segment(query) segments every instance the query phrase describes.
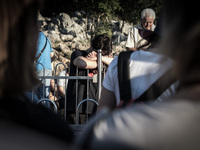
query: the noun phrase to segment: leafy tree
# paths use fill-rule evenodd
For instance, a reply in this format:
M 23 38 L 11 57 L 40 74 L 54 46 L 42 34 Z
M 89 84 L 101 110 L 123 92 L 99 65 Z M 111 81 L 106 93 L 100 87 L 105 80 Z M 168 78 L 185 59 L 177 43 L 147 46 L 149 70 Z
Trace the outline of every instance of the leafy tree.
M 108 33 L 109 35 L 113 32 L 111 32 L 111 28 L 109 24 L 110 23 L 109 18 L 113 15 L 114 15 L 116 10 L 120 10 L 121 9 L 120 5 L 119 0 L 74 0 L 74 3 L 76 3 L 76 6 L 80 8 L 77 8 L 77 10 L 84 10 L 86 13 L 86 19 L 88 15 L 89 16 L 93 18 L 93 24 L 94 30 L 95 31 L 91 30 L 92 31 L 91 35 L 96 34 L 107 32 L 110 32 Z M 87 22 L 87 19 L 86 20 Z
M 46 0 L 46 1 L 42 10 L 41 13 L 46 16 L 55 16 L 59 13 L 62 12 L 67 13 L 71 16 L 71 13 L 76 11 L 79 10 L 84 10 L 86 13 L 86 27 L 85 32 L 87 32 L 87 22 L 88 22 L 87 18 L 92 18 L 93 22 L 93 26 L 92 26 L 94 30 L 91 29 L 92 32 L 91 35 L 96 34 L 103 32 L 111 32 L 110 19 L 114 17 L 116 17 L 121 20 L 126 21 L 130 23 L 137 24 L 140 22 L 140 14 L 143 9 L 147 8 L 151 8 L 155 11 L 157 16 L 159 16 L 160 7 L 161 7 L 162 0 L 109 0 L 73 0 L 69 1 L 63 0 L 52 0 L 48 1 Z
M 157 16 L 159 16 L 159 13 L 161 5 L 161 0 L 130 0 L 125 0 L 127 1 L 120 0 L 120 5 L 122 9 L 121 10 L 116 12 L 117 16 L 121 19 L 125 21 L 127 21 L 131 23 L 136 24 L 139 22 L 140 22 L 140 15 L 142 10 L 146 8 L 151 8 L 155 11 Z
M 111 0 L 73 0 L 69 1 L 63 0 L 46 0 L 43 6 L 43 7 L 42 11 L 45 16 L 49 16 L 56 15 L 61 12 L 64 12 L 70 14 L 75 11 L 80 10 L 84 10 L 87 14 L 88 15 L 101 18 L 116 16 L 120 19 L 122 19 L 131 23 L 136 24 L 139 20 L 140 22 L 140 12 L 145 8 L 150 8 L 154 9 L 158 17 L 162 1 L 163 0 Z

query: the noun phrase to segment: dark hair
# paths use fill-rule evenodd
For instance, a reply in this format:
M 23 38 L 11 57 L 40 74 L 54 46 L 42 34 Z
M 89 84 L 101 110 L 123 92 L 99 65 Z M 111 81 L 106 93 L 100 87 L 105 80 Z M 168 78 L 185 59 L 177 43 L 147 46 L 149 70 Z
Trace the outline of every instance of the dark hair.
M 102 35 L 98 35 L 92 40 L 91 45 L 94 50 L 96 50 L 101 49 L 102 51 L 103 53 L 104 51 L 104 55 L 109 55 L 112 51 L 112 44 L 111 40 L 107 34 L 100 34 Z
M 0 40 L 0 55 L 1 53 L 0 60 L 0 98 L 7 95 L 11 96 L 22 93 L 27 90 L 32 88 L 38 81 L 36 77 L 33 63 L 37 47 L 38 32 L 37 23 L 37 12 L 40 5 L 39 0 L 0 0 L 0 34 L 1 32 Z

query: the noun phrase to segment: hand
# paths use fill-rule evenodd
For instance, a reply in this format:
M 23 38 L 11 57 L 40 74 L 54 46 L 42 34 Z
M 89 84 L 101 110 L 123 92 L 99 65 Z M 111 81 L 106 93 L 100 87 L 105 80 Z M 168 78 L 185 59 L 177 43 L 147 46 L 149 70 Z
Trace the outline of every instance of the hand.
M 97 61 L 97 53 L 94 51 L 93 51 L 87 55 L 86 58 L 92 60 Z

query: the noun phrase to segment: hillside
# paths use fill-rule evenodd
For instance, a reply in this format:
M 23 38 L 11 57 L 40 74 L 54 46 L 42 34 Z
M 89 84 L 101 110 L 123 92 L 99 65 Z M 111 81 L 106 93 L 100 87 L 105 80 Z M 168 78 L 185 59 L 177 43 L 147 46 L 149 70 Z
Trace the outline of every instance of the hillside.
M 56 58 L 53 63 L 53 70 L 57 63 L 62 62 L 66 64 L 69 61 L 71 54 L 75 49 L 86 50 L 90 47 L 91 34 L 93 25 L 93 21 L 92 18 L 87 18 L 87 26 L 86 23 L 86 18 L 83 17 L 85 12 L 83 11 L 78 11 L 74 12 L 72 17 L 65 13 L 61 13 L 55 17 L 52 18 L 44 17 L 40 14 L 39 17 L 39 21 L 41 25 L 43 33 L 49 38 L 52 43 L 52 46 L 55 52 L 56 56 Z M 112 20 L 111 23 L 112 29 L 112 33 L 113 53 L 117 54 L 121 51 L 125 50 L 125 44 L 127 37 L 129 28 L 132 26 L 126 22 L 121 32 L 122 23 L 124 22 L 116 20 Z M 59 73 L 62 67 L 59 66 L 58 70 L 56 74 Z

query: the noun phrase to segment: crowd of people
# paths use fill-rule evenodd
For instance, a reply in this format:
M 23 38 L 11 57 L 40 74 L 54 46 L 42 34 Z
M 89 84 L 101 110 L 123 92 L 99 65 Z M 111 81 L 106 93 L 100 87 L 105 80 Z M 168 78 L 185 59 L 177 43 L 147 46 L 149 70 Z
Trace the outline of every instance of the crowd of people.
M 54 94 L 57 93 L 59 109 L 63 109 L 66 105 L 68 119 L 73 125 L 76 121 L 76 107 L 82 100 L 87 99 L 92 99 L 98 101 L 97 66 L 97 53 L 98 49 L 102 49 L 102 63 L 107 67 L 104 67 L 104 74 L 107 70 L 107 68 L 113 59 L 112 54 L 112 41 L 107 34 L 97 35 L 92 41 L 91 46 L 87 51 L 77 50 L 72 53 L 70 62 L 69 71 L 69 76 L 88 76 L 93 77 L 93 80 L 89 80 L 88 84 L 86 80 L 79 80 L 76 86 L 76 80 L 67 80 L 61 79 L 54 81 L 52 88 L 54 92 Z M 158 32 L 154 32 L 155 28 L 154 21 L 156 18 L 155 13 L 153 9 L 148 8 L 141 11 L 141 23 L 131 28 L 127 39 L 126 46 L 127 50 L 138 51 L 136 50 L 145 50 L 149 52 L 137 51 L 143 54 L 138 54 L 139 56 L 143 55 L 142 57 L 137 59 L 145 60 L 149 61 L 148 65 L 144 64 L 140 68 L 144 67 L 143 72 L 141 74 L 145 73 L 146 75 L 144 78 L 138 79 L 134 77 L 140 75 L 138 74 L 130 75 L 134 80 L 135 89 L 133 90 L 136 95 L 135 97 L 133 93 L 133 98 L 137 98 L 139 96 L 153 83 L 172 66 L 172 60 L 168 60 L 161 56 L 153 55 L 156 53 L 151 53 L 152 49 L 157 49 L 156 43 L 158 43 L 158 37 L 160 36 Z M 87 102 L 81 106 L 79 110 L 80 116 L 80 123 L 85 123 L 88 116 L 95 114 L 97 108 L 95 103 Z M 42 54 L 44 59 L 39 58 L 44 62 L 38 61 L 37 68 L 42 68 L 41 64 L 45 63 L 45 70 L 40 69 L 40 76 L 44 75 L 45 76 L 52 75 L 52 71 L 50 74 L 47 74 L 51 68 L 46 69 L 47 63 L 50 67 L 50 53 L 53 50 L 49 49 L 51 50 L 46 50 L 46 55 Z M 98 108 L 99 109 L 105 105 L 110 108 L 114 108 L 118 105 L 119 101 L 119 91 L 116 97 L 117 103 L 112 102 L 112 98 L 108 96 L 101 98 L 100 104 Z M 49 93 L 49 80 L 42 80 L 47 82 L 45 86 L 41 85 L 38 89 L 41 90 L 36 94 L 41 93 L 38 97 L 40 100 L 42 93 L 47 99 L 48 95 L 45 93 Z M 175 92 L 175 88 L 176 87 L 172 86 L 157 100 L 161 100 L 171 95 Z M 118 84 L 117 80 L 116 71 L 111 70 L 110 74 L 116 77 L 109 77 L 113 79 L 114 83 Z M 41 52 L 43 47 L 45 47 L 45 43 L 44 41 L 42 47 L 38 45 L 38 50 L 36 56 Z M 148 70 L 148 69 L 156 70 L 150 76 Z M 106 77 L 103 84 L 110 84 Z M 163 64 L 159 64 L 161 59 L 165 59 L 165 63 L 164 61 Z M 62 76 L 66 76 L 66 71 L 62 71 Z M 168 67 L 161 67 L 166 63 L 168 63 Z M 141 65 L 136 63 L 135 68 L 137 68 Z M 103 86 L 103 95 L 107 95 L 104 92 L 105 88 Z M 39 37 L 39 43 L 42 43 L 42 39 L 41 41 Z M 144 86 L 137 86 L 141 84 L 142 82 Z M 151 65 L 153 61 L 156 65 Z M 108 92 L 109 91 L 114 91 L 109 88 Z M 58 85 L 62 82 L 62 86 Z M 110 107 L 110 103 L 112 103 L 112 107 Z M 118 86 L 113 85 L 113 88 Z M 44 61 L 46 57 L 48 60 Z M 136 56 L 136 53 L 132 54 Z M 152 81 L 146 81 L 150 79 Z M 136 89 L 142 89 L 139 91 Z M 117 60 L 115 58 L 115 63 Z M 79 87 L 76 89 L 77 85 Z M 131 66 L 131 70 L 133 69 Z M 63 83 L 67 83 L 66 85 Z
M 78 149 L 153 149 L 151 150 L 160 149 L 199 149 L 200 145 L 198 140 L 200 127 L 199 120 L 200 100 L 199 75 L 199 64 L 200 19 L 198 15 L 194 17 L 189 17 L 198 14 L 198 6 L 197 1 L 183 1 L 164 0 L 162 10 L 162 20 L 154 27 L 155 13 L 151 8 L 144 9 L 141 13 L 141 24 L 130 29 L 126 45 L 127 49 L 126 53 L 130 53 L 130 57 L 128 63 L 129 72 L 123 74 L 128 74 L 130 80 L 125 81 L 130 83 L 131 99 L 136 99 L 142 95 L 146 90 L 168 71 L 167 77 L 160 81 L 158 85 L 147 94 L 147 98 L 153 95 L 172 78 L 176 80 L 156 98 L 145 103 L 133 103 L 122 108 L 116 108 L 122 100 L 120 96 L 120 88 L 126 89 L 126 87 L 120 87 L 118 80 L 120 73 L 118 69 L 120 56 L 114 58 L 110 56 L 112 52 L 112 43 L 110 38 L 105 34 L 98 35 L 92 40 L 90 49 L 83 51 L 77 50 L 72 53 L 70 64 L 69 76 L 74 76 L 78 73 L 79 76 L 89 76 L 95 78 L 98 70 L 97 50 L 102 49 L 102 63 L 107 66 L 98 107 L 94 105 L 83 105 L 80 111 L 81 115 L 80 120 L 81 124 L 85 124 L 80 135 L 74 136 L 71 127 L 68 125 L 74 123 L 75 109 L 75 101 L 76 83 L 79 85 L 78 92 L 78 101 L 89 98 L 93 99 L 97 99 L 98 87 L 96 81 L 92 80 L 89 83 L 91 92 L 87 93 L 86 83 L 83 79 L 77 82 L 74 80 L 68 80 L 67 89 L 64 93 L 67 97 L 66 107 L 68 116 L 67 120 L 63 120 L 59 115 L 41 105 L 37 105 L 30 100 L 28 93 L 34 89 L 40 93 L 35 95 L 38 98 L 48 97 L 50 86 L 50 79 L 47 84 L 38 80 L 39 72 L 48 76 L 52 76 L 51 59 L 51 53 L 53 52 L 50 41 L 42 32 L 38 32 L 38 26 L 37 17 L 41 4 L 41 0 L 0 0 L 0 31 L 1 35 L 0 42 L 0 49 L 1 53 L 0 58 L 0 111 L 1 149 Z M 88 123 L 85 123 L 86 111 L 91 117 Z M 39 67 L 35 68 L 35 64 L 43 63 L 44 69 Z M 40 88 L 41 82 L 45 88 Z M 63 103 L 63 98 L 61 98 L 59 103 Z

